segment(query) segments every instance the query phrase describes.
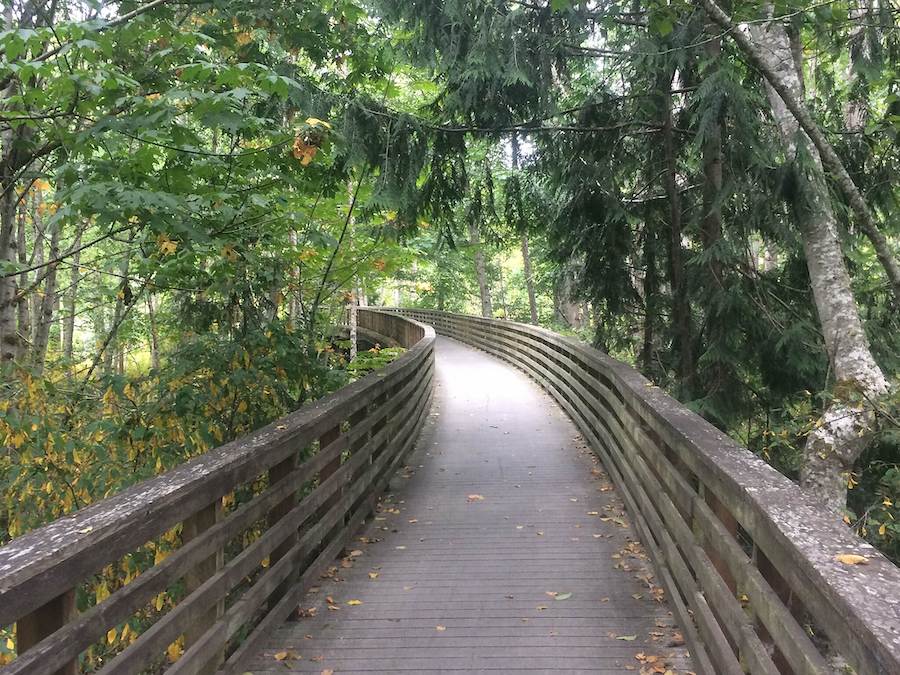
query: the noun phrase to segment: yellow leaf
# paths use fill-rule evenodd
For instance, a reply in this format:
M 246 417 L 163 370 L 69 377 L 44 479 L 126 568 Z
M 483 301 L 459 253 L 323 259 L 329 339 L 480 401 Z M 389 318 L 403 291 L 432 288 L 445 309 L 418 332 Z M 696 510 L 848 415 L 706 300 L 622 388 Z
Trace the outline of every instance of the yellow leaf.
M 469 494 L 466 501 L 471 502 L 484 501 L 485 498 L 482 495 L 478 494 Z
M 157 596 L 155 600 L 155 607 L 156 611 L 161 611 L 164 605 L 164 594 L 160 592 Z
M 6 646 L 8 650 L 12 651 L 15 650 L 15 644 L 12 638 L 8 637 L 6 642 Z
M 169 661 L 173 663 L 177 661 L 181 657 L 183 650 L 181 642 L 181 637 L 179 640 L 170 644 L 166 651 Z
M 107 632 L 106 638 L 108 644 L 112 644 L 115 640 L 117 636 L 117 629 L 114 627 Z
M 247 32 L 240 32 L 235 37 L 236 43 L 240 46 L 244 46 L 252 41 L 252 36 Z
M 274 654 L 274 659 L 280 661 L 291 660 L 295 660 L 300 658 L 298 654 L 291 650 L 284 650 L 286 651 L 281 651 Z
M 307 125 L 315 127 L 322 126 L 328 129 L 332 128 L 329 123 L 314 117 L 310 117 L 305 120 Z
M 352 606 L 356 606 L 364 604 L 360 600 L 356 599 L 352 599 L 347 602 L 348 605 Z
M 886 535 L 886 524 L 882 523 L 879 528 L 878 531 L 879 535 L 883 537 L 884 536 Z
M 868 564 L 868 559 L 864 556 L 853 554 L 840 554 L 835 557 L 837 561 L 847 565 L 855 565 Z

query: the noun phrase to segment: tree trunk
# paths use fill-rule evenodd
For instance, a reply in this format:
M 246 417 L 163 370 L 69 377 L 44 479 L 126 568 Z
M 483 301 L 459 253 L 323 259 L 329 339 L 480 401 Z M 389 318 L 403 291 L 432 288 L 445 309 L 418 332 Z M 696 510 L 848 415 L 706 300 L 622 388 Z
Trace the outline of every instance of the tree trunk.
M 833 401 L 807 437 L 800 483 L 833 510 L 840 511 L 846 502 L 847 475 L 873 435 L 875 418 L 872 408 L 861 401 L 860 397 L 876 397 L 887 391 L 887 381 L 872 355 L 852 292 L 850 280 L 841 249 L 837 223 L 818 151 L 785 103 L 783 97 L 771 85 L 766 88 L 774 119 L 781 132 L 789 157 L 808 156 L 808 161 L 795 163 L 798 179 L 798 206 L 794 213 L 802 236 L 812 289 L 835 382 Z M 771 22 L 751 26 L 752 40 L 766 56 L 768 67 L 776 72 L 793 97 L 799 96 L 801 86 L 787 33 L 782 23 Z
M 38 315 L 36 319 L 33 346 L 33 361 L 37 374 L 42 373 L 45 364 L 51 329 L 54 319 L 54 312 L 57 305 L 57 263 L 52 263 L 48 266 L 42 294 L 36 304 L 38 308 Z M 48 255 L 50 260 L 54 260 L 59 257 L 60 220 L 54 220 L 51 229 Z M 41 202 L 36 198 L 35 212 L 36 222 L 40 222 L 38 218 L 38 212 Z
M 723 291 L 724 268 L 721 259 L 720 247 L 723 234 L 721 204 L 723 181 L 723 162 L 722 158 L 724 123 L 720 118 L 707 131 L 702 150 L 703 182 L 703 213 L 700 231 L 700 240 L 708 258 L 706 269 L 708 282 L 706 291 L 708 299 Z M 717 355 L 725 340 L 727 329 L 717 308 L 719 303 L 707 301 L 707 324 L 708 328 L 707 353 L 703 360 L 707 363 L 706 374 L 703 378 L 703 387 L 706 394 L 718 392 L 724 388 L 729 377 L 729 366 Z M 710 39 L 706 42 L 705 49 L 709 62 L 707 76 L 719 71 L 721 55 L 721 40 L 718 27 L 711 23 L 707 29 Z
M 17 330 L 17 314 L 15 302 L 17 291 L 17 284 L 15 276 L 0 277 L 0 364 L 11 362 L 19 356 L 20 340 Z M 16 223 L 16 192 L 13 185 L 4 178 L 0 185 L 6 192 L 0 199 L 0 262 L 17 262 L 17 238 L 14 234 Z M 4 133 L 4 155 L 6 148 L 7 139 Z
M 645 313 L 644 315 L 642 345 L 640 359 L 645 374 L 649 377 L 654 370 L 654 328 L 656 320 L 657 308 L 658 278 L 656 266 L 656 239 L 655 230 L 652 224 L 646 223 L 645 227 L 644 258 L 645 272 L 643 283 Z
M 78 287 L 81 279 L 80 262 L 81 253 L 79 249 L 81 245 L 82 231 L 80 227 L 73 243 L 75 251 L 71 259 L 71 283 L 65 299 L 65 315 L 62 328 L 63 356 L 66 361 L 71 361 L 73 357 L 74 345 L 75 314 L 76 312 Z
M 689 398 L 692 394 L 694 374 L 694 364 L 691 311 L 686 284 L 682 243 L 682 209 L 680 195 L 677 184 L 677 170 L 672 111 L 671 88 L 673 73 L 667 72 L 660 78 L 660 89 L 663 93 L 663 125 L 664 181 L 669 213 L 669 229 L 668 252 L 669 278 L 672 294 L 672 320 L 677 342 L 677 347 L 679 358 L 678 375 L 682 396 Z
M 477 223 L 470 221 L 468 227 L 469 239 L 469 243 L 474 252 L 474 264 L 479 290 L 481 305 L 482 316 L 489 319 L 493 314 L 490 289 L 487 277 L 487 271 L 484 253 L 481 246 L 479 229 Z
M 147 305 L 149 324 L 149 343 L 151 354 L 151 368 L 157 372 L 160 368 L 160 356 L 158 330 L 156 318 L 156 310 L 153 303 L 153 297 L 152 293 L 148 293 L 146 304 Z
M 27 211 L 24 202 L 20 202 L 17 212 L 17 245 L 18 261 L 23 268 L 27 267 L 28 260 L 27 251 L 26 221 Z M 18 336 L 31 336 L 31 322 L 30 299 L 26 294 L 17 293 L 16 307 L 18 331 Z M 17 358 L 22 362 L 27 354 L 27 342 L 20 338 L 18 342 L 18 353 Z M 18 289 L 27 289 L 29 282 L 29 275 L 26 271 L 19 274 Z M 40 274 L 39 270 L 36 274 Z
M 527 223 L 523 222 L 519 224 L 522 229 L 521 240 L 521 250 L 523 259 L 524 275 L 529 304 L 530 318 L 530 322 L 536 326 L 538 323 L 538 316 L 532 266 L 527 232 L 524 229 Z M 520 150 L 518 134 L 514 132 L 511 137 L 511 162 L 513 170 L 517 171 L 519 167 L 520 155 Z M 521 189 L 519 192 L 521 205 Z M 522 216 L 520 207 L 519 211 L 520 215 L 524 221 Z
M 521 248 L 523 259 L 524 274 L 529 304 L 531 324 L 538 325 L 538 313 L 534 283 L 532 266 L 529 248 L 528 236 L 524 233 L 521 238 Z

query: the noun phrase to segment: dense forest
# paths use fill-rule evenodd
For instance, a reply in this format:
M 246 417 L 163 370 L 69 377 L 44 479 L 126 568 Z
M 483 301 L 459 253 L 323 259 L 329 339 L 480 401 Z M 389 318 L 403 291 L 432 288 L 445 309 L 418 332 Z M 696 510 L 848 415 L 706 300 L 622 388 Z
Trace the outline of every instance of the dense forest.
M 900 182 L 900 6 L 887 0 L 702 0 L 326 0 L 316 3 L 247 0 L 114 2 L 101 0 L 6 0 L 0 50 L 0 543 L 232 439 L 347 383 L 375 359 L 370 351 L 353 357 L 339 327 L 349 304 L 418 306 L 532 323 L 580 337 L 623 360 L 816 495 L 864 537 L 900 562 L 900 316 Z M 108 570 L 110 588 L 140 569 Z M 110 650 L 130 635 L 109 635 Z M 12 647 L 0 641 L 0 664 Z

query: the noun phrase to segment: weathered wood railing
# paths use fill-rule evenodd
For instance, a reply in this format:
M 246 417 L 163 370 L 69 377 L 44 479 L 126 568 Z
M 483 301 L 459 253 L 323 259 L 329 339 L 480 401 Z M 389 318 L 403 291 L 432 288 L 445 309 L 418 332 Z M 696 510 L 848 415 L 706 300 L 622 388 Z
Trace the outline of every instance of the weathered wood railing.
M 422 310 L 393 310 L 434 326 L 436 331 L 493 354 L 524 370 L 550 393 L 578 425 L 620 489 L 634 523 L 652 557 L 671 604 L 684 630 L 699 670 L 710 675 L 749 673 L 830 673 L 828 661 L 835 651 L 859 672 L 900 674 L 900 570 L 804 494 L 796 485 L 650 383 L 633 369 L 582 343 L 530 325 Z M 847 566 L 835 558 L 844 553 L 863 554 L 868 564 Z
M 0 627 L 16 624 L 18 656 L 0 673 L 76 673 L 80 654 L 137 615 L 148 624 L 137 638 L 103 664 L 100 673 L 119 675 L 163 668 L 167 647 L 180 640 L 185 651 L 167 673 L 243 672 L 241 663 L 269 630 L 287 618 L 297 606 L 301 591 L 332 562 L 373 507 L 376 498 L 413 443 L 426 416 L 432 392 L 434 330 L 396 315 L 361 309 L 359 325 L 397 340 L 409 350 L 388 366 L 245 437 L 204 454 L 168 472 L 18 538 L 0 549 Z M 174 529 L 180 529 L 180 547 L 101 601 L 80 613 L 75 611 L 75 592 L 89 588 L 95 575 Z M 178 587 L 182 596 L 165 612 L 154 606 L 154 597 Z

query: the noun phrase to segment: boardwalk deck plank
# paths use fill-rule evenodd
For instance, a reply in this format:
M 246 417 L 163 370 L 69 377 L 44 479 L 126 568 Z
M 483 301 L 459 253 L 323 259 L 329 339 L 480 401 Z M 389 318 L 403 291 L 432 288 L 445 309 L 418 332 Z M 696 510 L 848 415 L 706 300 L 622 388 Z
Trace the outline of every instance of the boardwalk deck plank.
M 615 491 L 567 416 L 525 375 L 491 357 L 446 338 L 437 339 L 435 404 L 408 467 L 392 481 L 392 490 L 355 543 L 353 556 L 307 595 L 301 606 L 315 614 L 287 622 L 272 634 L 246 670 L 256 674 L 333 671 L 337 673 L 453 672 L 602 673 L 639 672 L 647 657 L 661 657 L 675 673 L 691 670 L 691 663 L 667 604 L 654 598 L 654 579 Z M 572 594 L 559 601 L 547 593 Z

